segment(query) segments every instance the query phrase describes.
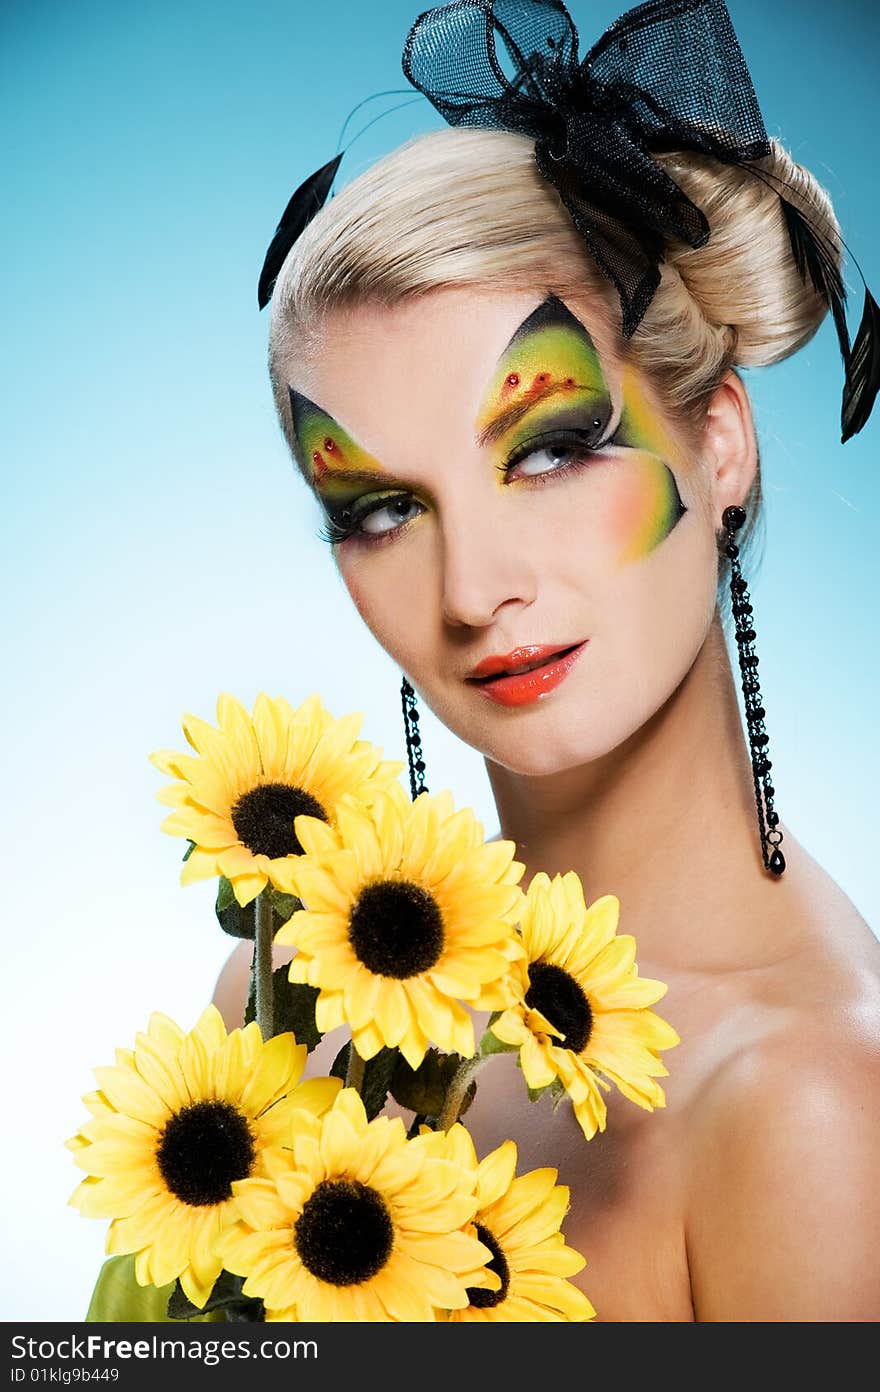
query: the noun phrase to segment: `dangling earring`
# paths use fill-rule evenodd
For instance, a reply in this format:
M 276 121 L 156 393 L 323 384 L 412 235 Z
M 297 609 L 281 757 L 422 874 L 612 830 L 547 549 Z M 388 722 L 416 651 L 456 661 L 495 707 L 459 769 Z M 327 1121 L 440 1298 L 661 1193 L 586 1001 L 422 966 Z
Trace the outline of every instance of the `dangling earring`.
M 745 706 L 748 738 L 753 773 L 756 807 L 764 868 L 778 877 L 786 868 L 785 859 L 779 847 L 784 835 L 778 828 L 779 816 L 774 807 L 775 789 L 770 778 L 771 762 L 768 756 L 769 739 L 764 726 L 765 711 L 762 703 L 757 670 L 759 661 L 752 648 L 756 635 L 752 618 L 753 610 L 747 586 L 740 569 L 739 548 L 733 538 L 746 521 L 746 512 L 741 506 L 729 506 L 722 513 L 722 523 L 726 531 L 724 552 L 731 562 L 730 589 Z
M 402 676 L 401 693 L 410 781 L 411 795 L 413 802 L 421 792 L 428 792 L 424 779 L 425 765 L 422 752 L 419 725 L 420 716 L 417 705 L 416 693 L 407 678 Z

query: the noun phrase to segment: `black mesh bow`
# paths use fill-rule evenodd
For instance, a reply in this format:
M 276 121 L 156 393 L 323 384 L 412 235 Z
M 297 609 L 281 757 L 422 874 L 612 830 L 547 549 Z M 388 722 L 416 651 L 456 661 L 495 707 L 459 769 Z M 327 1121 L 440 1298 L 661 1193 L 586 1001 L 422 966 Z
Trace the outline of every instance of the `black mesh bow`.
M 653 0 L 619 17 L 580 62 L 577 29 L 561 0 L 455 0 L 420 15 L 407 36 L 402 60 L 405 76 L 427 97 L 449 124 L 518 131 L 534 139 L 537 168 L 555 187 L 601 270 L 614 283 L 620 296 L 623 335 L 633 335 L 658 285 L 665 241 L 673 236 L 696 248 L 708 241 L 709 227 L 704 215 L 651 157 L 651 151 L 695 149 L 732 164 L 755 160 L 771 151 L 751 80 L 725 5 L 719 0 Z M 507 77 L 499 60 L 498 39 L 515 71 Z
M 419 15 L 406 37 L 402 59 L 404 74 L 451 125 L 518 131 L 534 139 L 537 169 L 556 189 L 597 264 L 618 290 L 623 336 L 632 336 L 656 291 L 667 245 L 674 237 L 697 249 L 711 232 L 705 216 L 651 156 L 665 151 L 695 150 L 732 164 L 747 165 L 772 152 L 750 76 L 723 0 L 649 0 L 619 17 L 580 61 L 577 29 L 561 0 L 454 0 Z M 796 265 L 831 308 L 846 372 L 840 425 L 844 442 L 867 421 L 880 384 L 880 312 L 866 285 L 863 318 L 854 345 L 850 345 L 844 310 L 846 294 L 837 264 L 838 252 L 799 208 L 785 199 L 782 186 L 753 169 L 779 195 Z M 266 256 L 257 292 L 260 309 L 267 303 L 288 250 L 328 196 L 342 153 L 305 180 L 291 197 Z M 512 72 L 505 73 L 499 57 L 498 38 Z

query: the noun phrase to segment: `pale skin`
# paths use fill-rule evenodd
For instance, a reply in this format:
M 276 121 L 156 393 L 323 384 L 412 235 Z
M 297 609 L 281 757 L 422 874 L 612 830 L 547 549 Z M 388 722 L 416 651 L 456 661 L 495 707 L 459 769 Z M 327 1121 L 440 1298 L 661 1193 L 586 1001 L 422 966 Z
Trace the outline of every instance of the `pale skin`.
M 640 974 L 669 984 L 656 1009 L 679 1033 L 682 1043 L 666 1054 L 665 1109 L 647 1113 L 612 1091 L 606 1132 L 586 1142 L 567 1104 L 530 1103 L 513 1055 L 496 1056 L 485 1069 L 466 1121 L 480 1156 L 509 1136 L 519 1145 L 519 1172 L 550 1164 L 572 1191 L 565 1238 L 588 1258 L 576 1280 L 604 1321 L 872 1321 L 880 1317 L 880 1108 L 880 945 L 853 905 L 782 823 L 787 871 L 776 880 L 761 865 L 750 767 L 729 660 L 715 604 L 718 535 L 723 508 L 744 501 L 758 463 L 749 399 L 737 374 L 728 373 L 714 393 L 699 440 L 686 440 L 645 380 L 627 378 L 606 325 L 589 300 L 565 301 L 595 343 L 616 420 L 627 399 L 647 426 L 655 482 L 668 469 L 683 504 L 647 527 L 618 497 L 616 480 L 635 479 L 632 435 L 605 448 L 592 466 L 537 486 L 528 479 L 558 462 L 547 450 L 509 480 L 498 474 L 505 443 L 478 444 L 476 428 L 492 403 L 493 376 L 517 329 L 546 298 L 543 293 L 449 289 L 394 307 L 365 306 L 330 318 L 320 356 L 288 366 L 291 387 L 341 425 L 376 481 L 358 489 L 406 494 L 393 510 L 372 514 L 371 529 L 400 530 L 374 547 L 351 539 L 334 547 L 334 558 L 360 616 L 441 721 L 484 755 L 503 837 L 515 843 L 525 889 L 535 872 L 578 872 L 588 901 L 611 892 L 621 901 L 620 931 L 635 935 Z M 571 644 L 587 638 L 588 648 L 563 683 L 533 703 L 513 709 L 490 702 L 464 677 L 481 658 L 526 644 Z M 215 997 L 229 1027 L 240 1024 L 251 946 L 242 943 L 221 974 Z M 309 1073 L 324 1073 L 345 1037 L 336 1031 L 309 1058 Z

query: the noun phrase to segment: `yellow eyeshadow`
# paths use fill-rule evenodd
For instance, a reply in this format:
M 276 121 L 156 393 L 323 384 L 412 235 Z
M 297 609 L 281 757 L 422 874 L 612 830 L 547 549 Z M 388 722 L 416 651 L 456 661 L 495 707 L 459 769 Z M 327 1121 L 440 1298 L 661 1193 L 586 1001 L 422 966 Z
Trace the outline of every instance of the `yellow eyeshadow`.
M 343 469 L 364 469 L 381 475 L 386 472 L 380 462 L 360 447 L 334 418 L 310 402 L 299 410 L 296 422 L 296 432 L 305 464 L 316 487 L 332 484 L 333 472 Z
M 649 554 L 668 536 L 684 512 L 674 477 L 664 462 L 649 452 L 632 450 L 616 464 L 617 479 L 609 519 L 609 528 L 618 548 L 618 563 L 622 565 L 642 559 Z
M 515 340 L 501 358 L 482 401 L 475 424 L 478 435 L 503 414 L 516 407 L 524 409 L 530 404 L 552 399 L 556 404 L 563 404 L 574 394 L 590 393 L 598 400 L 607 399 L 608 392 L 596 351 L 583 335 L 566 325 L 553 324 L 536 329 Z
M 620 425 L 621 443 L 650 451 L 662 459 L 670 460 L 681 465 L 685 462 L 681 449 L 648 397 L 636 371 L 631 365 L 625 364 L 622 371 L 621 387 L 623 406 Z

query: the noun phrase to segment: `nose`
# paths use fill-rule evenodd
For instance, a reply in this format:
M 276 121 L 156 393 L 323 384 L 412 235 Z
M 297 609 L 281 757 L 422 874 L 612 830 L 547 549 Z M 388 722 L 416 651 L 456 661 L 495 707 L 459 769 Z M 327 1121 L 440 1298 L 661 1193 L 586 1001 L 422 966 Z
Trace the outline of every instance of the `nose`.
M 454 627 L 484 627 L 491 623 L 504 605 L 529 606 L 536 598 L 536 574 L 525 539 L 517 536 L 514 528 L 502 525 L 498 518 L 490 518 L 482 508 L 462 509 L 444 519 L 443 528 L 442 611 L 445 622 Z

